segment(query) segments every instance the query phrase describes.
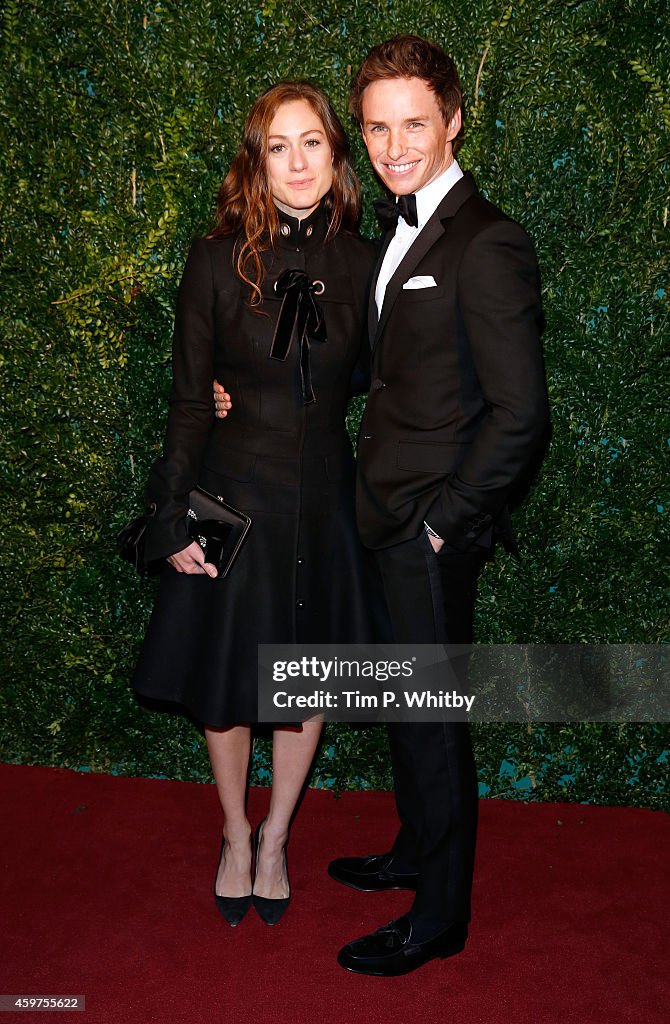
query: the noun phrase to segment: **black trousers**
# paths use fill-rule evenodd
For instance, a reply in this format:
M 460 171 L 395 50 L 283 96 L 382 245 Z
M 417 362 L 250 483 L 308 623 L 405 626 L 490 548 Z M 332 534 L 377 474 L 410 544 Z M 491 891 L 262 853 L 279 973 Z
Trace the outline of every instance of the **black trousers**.
M 468 727 L 466 722 L 444 722 L 436 723 L 399 723 L 388 726 L 397 806 L 401 827 L 392 849 L 398 862 L 420 873 L 417 891 L 411 912 L 413 917 L 443 923 L 469 920 L 477 822 L 478 794 L 476 771 Z M 473 615 L 478 575 L 488 556 L 487 550 L 479 547 L 464 553 L 441 552 L 436 555 L 425 533 L 413 540 L 375 552 L 392 625 L 394 642 L 470 644 L 473 637 Z

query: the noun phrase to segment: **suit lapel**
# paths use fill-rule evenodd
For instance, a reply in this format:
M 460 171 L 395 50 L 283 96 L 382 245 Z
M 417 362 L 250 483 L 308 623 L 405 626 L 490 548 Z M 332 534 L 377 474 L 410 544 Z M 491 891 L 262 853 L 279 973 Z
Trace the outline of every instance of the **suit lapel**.
M 368 301 L 368 336 L 371 347 L 373 346 L 379 320 L 375 296 L 376 287 L 379 274 L 382 263 L 387 250 L 394 235 L 394 231 L 387 231 L 383 238 L 379 254 L 372 278 Z
M 373 346 L 379 341 L 394 305 L 402 290 L 402 284 L 411 277 L 413 271 L 424 257 L 445 232 L 446 227 L 443 222 L 454 216 L 463 204 L 476 190 L 474 179 L 470 172 L 466 172 L 463 177 L 450 189 L 424 227 L 418 235 L 387 284 L 382 311 L 378 321 L 369 317 L 370 336 Z M 377 280 L 384 256 L 393 234 L 389 231 L 374 274 L 371 295 L 372 308 L 376 315 L 376 307 L 374 296 Z
M 444 228 L 440 219 L 434 214 L 420 232 L 387 284 L 381 315 L 377 327 L 375 342 L 380 338 L 395 303 L 402 289 L 402 285 L 411 276 L 414 269 L 439 238 L 444 234 Z

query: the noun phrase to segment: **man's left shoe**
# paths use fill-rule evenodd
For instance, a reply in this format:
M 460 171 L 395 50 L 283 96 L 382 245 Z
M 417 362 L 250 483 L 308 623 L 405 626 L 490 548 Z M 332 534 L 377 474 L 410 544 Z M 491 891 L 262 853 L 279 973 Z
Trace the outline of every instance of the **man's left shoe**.
M 419 873 L 406 870 L 398 872 L 393 851 L 384 854 L 361 857 L 339 858 L 332 861 L 328 867 L 328 873 L 334 880 L 363 892 L 375 892 L 389 890 L 405 889 L 416 891 Z
M 436 958 L 446 958 L 462 951 L 468 934 L 467 924 L 460 922 L 454 923 L 434 937 L 424 942 L 415 942 L 412 938 L 412 924 L 408 916 L 403 916 L 375 932 L 354 941 L 343 947 L 338 954 L 338 964 L 351 972 L 376 976 L 389 977 L 408 973 Z

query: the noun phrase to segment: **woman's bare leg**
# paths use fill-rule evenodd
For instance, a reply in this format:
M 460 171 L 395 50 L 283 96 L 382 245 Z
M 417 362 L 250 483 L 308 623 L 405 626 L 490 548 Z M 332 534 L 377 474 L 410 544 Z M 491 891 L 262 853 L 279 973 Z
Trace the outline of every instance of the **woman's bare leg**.
M 246 789 L 251 743 L 249 726 L 235 726 L 225 729 L 204 728 L 211 763 L 224 818 L 223 834 L 225 838 L 225 846 L 216 881 L 215 893 L 231 897 L 238 897 L 250 894 L 251 849 L 250 842 L 251 826 L 246 815 Z
M 300 731 L 275 728 L 273 738 L 273 780 L 269 812 L 262 829 L 262 838 L 254 885 L 254 894 L 270 899 L 281 899 L 289 896 L 289 886 L 284 866 L 282 851 L 288 839 L 289 824 L 314 756 L 322 726 L 322 721 L 310 721 L 304 723 Z

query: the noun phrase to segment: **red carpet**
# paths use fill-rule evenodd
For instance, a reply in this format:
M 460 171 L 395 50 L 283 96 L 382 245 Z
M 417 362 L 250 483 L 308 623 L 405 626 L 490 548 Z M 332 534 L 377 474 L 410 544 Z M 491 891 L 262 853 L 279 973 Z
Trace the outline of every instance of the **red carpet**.
M 670 819 L 661 813 L 629 809 L 482 800 L 471 940 L 460 957 L 431 963 L 409 976 L 390 980 L 351 976 L 334 961 L 339 945 L 401 913 L 409 900 L 406 893 L 362 894 L 335 884 L 324 871 L 331 856 L 383 851 L 394 830 L 393 800 L 388 793 L 351 793 L 338 800 L 323 791 L 309 791 L 293 832 L 289 858 L 294 900 L 281 924 L 269 930 L 252 911 L 235 931 L 228 928 L 213 908 L 212 889 L 220 836 L 220 819 L 214 786 L 75 773 L 66 770 L 0 765 L 3 841 L 0 881 L 2 924 L 0 994 L 86 995 L 86 1013 L 22 1013 L 19 1019 L 140 1024 L 147 1022 L 203 1022 L 367 1024 L 562 1024 L 591 1022 L 654 1024 L 669 1020 Z M 263 817 L 268 791 L 253 790 L 249 803 L 253 822 Z

